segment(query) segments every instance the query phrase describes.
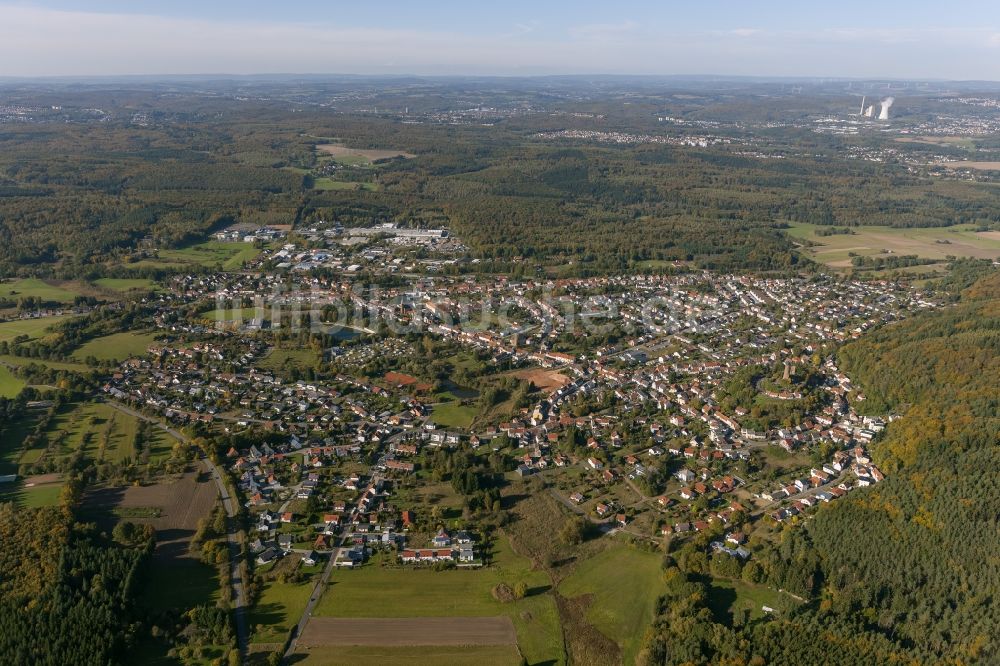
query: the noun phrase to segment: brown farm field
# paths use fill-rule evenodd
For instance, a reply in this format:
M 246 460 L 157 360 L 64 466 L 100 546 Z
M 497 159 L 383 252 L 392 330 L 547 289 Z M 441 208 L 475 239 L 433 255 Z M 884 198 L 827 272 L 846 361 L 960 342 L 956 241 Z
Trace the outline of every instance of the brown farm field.
M 436 666 L 466 666 L 470 664 L 480 664 L 484 666 L 517 666 L 524 663 L 524 659 L 515 646 L 509 645 L 483 646 L 339 646 L 337 650 L 322 649 L 313 651 L 296 651 L 292 658 L 293 663 L 303 666 L 354 666 L 358 664 L 378 664 L 382 666 L 409 666 L 413 664 L 432 664 Z
M 179 477 L 163 478 L 156 483 L 144 486 L 135 486 L 104 488 L 88 493 L 84 501 L 85 508 L 99 513 L 98 521 L 110 526 L 120 519 L 151 525 L 156 529 L 156 557 L 169 560 L 189 556 L 189 541 L 197 528 L 199 520 L 209 515 L 217 499 L 217 489 L 208 472 L 200 468 L 189 470 Z
M 516 645 L 516 633 L 510 618 L 505 616 L 492 617 L 427 617 L 405 618 L 347 618 L 317 617 L 310 619 L 298 644 L 305 649 L 324 646 L 369 645 L 393 646 L 496 645 Z

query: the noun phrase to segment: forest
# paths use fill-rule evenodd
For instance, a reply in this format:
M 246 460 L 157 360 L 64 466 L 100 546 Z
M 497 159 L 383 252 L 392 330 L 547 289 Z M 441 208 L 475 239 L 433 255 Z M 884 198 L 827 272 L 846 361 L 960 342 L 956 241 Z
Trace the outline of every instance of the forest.
M 183 247 L 230 223 L 287 224 L 324 219 L 360 227 L 390 221 L 406 225 L 447 225 L 489 269 L 511 270 L 519 266 L 557 267 L 561 274 L 591 274 L 640 269 L 663 262 L 691 262 L 709 269 L 798 270 L 806 263 L 781 231 L 790 221 L 823 224 L 842 231 L 858 225 L 943 226 L 972 222 L 989 229 L 1000 223 L 1000 193 L 988 184 L 931 179 L 894 164 L 875 164 L 843 157 L 858 144 L 789 130 L 751 137 L 729 129 L 725 134 L 734 144 L 698 147 L 653 144 L 613 145 L 536 138 L 538 130 L 590 128 L 593 120 L 562 116 L 559 125 L 544 115 L 514 116 L 488 126 L 402 123 L 390 115 L 362 115 L 304 107 L 291 114 L 275 102 L 179 97 L 170 100 L 141 90 L 92 92 L 80 99 L 118 113 L 102 123 L 43 123 L 9 127 L 0 136 L 0 274 L 74 278 L 119 275 L 137 249 Z M 322 161 L 315 147 L 329 140 L 331 136 L 352 147 L 409 150 L 416 158 L 382 160 L 366 169 L 364 178 L 378 189 L 312 189 Z M 647 122 L 633 113 L 618 118 L 614 98 L 594 100 L 593 107 L 606 110 L 609 124 L 645 126 Z M 743 141 L 768 146 L 782 159 L 754 159 L 738 149 Z M 140 127 L 127 120 L 132 108 L 154 109 L 153 121 Z M 744 113 L 768 113 L 751 105 Z
M 0 553 L 3 574 L 0 579 L 0 662 L 16 665 L 87 663 L 92 664 L 120 663 L 124 651 L 134 640 L 134 587 L 139 567 L 152 550 L 151 532 L 134 544 L 118 544 L 97 533 L 94 526 L 75 522 L 70 509 L 73 500 L 71 485 L 64 492 L 63 507 L 20 509 L 9 503 L 0 503 L 0 527 L 3 546 Z

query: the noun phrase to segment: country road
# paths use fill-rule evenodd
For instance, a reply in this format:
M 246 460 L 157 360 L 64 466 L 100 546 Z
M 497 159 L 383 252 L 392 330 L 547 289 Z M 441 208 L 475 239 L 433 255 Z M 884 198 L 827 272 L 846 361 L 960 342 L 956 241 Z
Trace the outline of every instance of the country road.
M 343 536 L 338 541 L 337 545 L 331 552 L 330 557 L 320 579 L 316 582 L 309 600 L 297 624 L 294 628 L 284 658 L 290 658 L 297 646 L 298 641 L 311 617 L 314 609 L 321 595 L 326 588 L 331 574 L 340 555 L 343 544 Z
M 238 506 L 235 498 L 231 497 L 223 481 L 222 474 L 217 466 L 208 458 L 202 458 L 201 462 L 211 474 L 217 485 L 227 516 L 227 539 L 229 552 L 231 592 L 230 600 L 233 610 L 237 633 L 238 647 L 242 655 L 247 654 L 249 635 L 247 623 L 247 605 L 246 589 L 241 572 L 242 548 L 239 535 L 239 525 L 237 520 Z M 121 404 L 108 400 L 106 404 L 124 413 L 151 423 L 181 442 L 190 443 L 188 438 L 182 433 L 157 420 Z

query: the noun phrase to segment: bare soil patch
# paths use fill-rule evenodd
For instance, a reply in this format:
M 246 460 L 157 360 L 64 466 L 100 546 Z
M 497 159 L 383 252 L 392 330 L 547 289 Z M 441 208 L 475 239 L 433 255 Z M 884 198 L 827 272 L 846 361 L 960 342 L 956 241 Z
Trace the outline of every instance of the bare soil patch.
M 433 387 L 429 384 L 422 382 L 416 377 L 407 374 L 391 371 L 385 374 L 384 378 L 387 383 L 394 386 L 412 386 L 416 391 L 421 392 L 430 391 Z
M 88 493 L 84 501 L 85 507 L 99 511 L 102 515 L 98 519 L 104 529 L 109 529 L 120 519 L 112 513 L 116 510 L 126 515 L 129 522 L 153 525 L 156 531 L 156 556 L 166 558 L 189 556 L 189 542 L 197 528 L 199 520 L 208 516 L 217 499 L 217 487 L 208 472 L 199 468 L 185 473 L 179 477 L 164 478 L 152 485 L 104 488 Z M 144 510 L 148 510 L 149 515 L 143 515 Z
M 357 618 L 341 618 L 313 617 L 308 622 L 299 641 L 299 646 L 304 648 L 320 646 L 365 645 L 399 646 L 434 645 L 516 645 L 516 633 L 509 617 Z
M 532 368 L 516 372 L 514 375 L 520 379 L 532 382 L 538 389 L 549 392 L 553 392 L 569 383 L 570 379 L 556 370 L 541 368 Z

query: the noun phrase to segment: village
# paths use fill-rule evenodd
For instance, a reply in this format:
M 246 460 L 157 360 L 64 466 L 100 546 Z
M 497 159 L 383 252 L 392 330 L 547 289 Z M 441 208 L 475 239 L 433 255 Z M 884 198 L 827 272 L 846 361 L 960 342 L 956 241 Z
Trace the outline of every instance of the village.
M 461 451 L 499 461 L 502 484 L 525 484 L 538 477 L 567 510 L 606 534 L 623 533 L 655 544 L 708 530 L 717 535 L 710 548 L 744 559 L 752 557 L 755 529 L 806 517 L 817 507 L 884 478 L 865 448 L 893 416 L 859 413 L 865 397 L 836 366 L 833 346 L 935 302 L 891 283 L 828 278 L 782 279 L 703 273 L 546 281 L 421 275 L 400 286 L 378 289 L 360 286 L 349 273 L 315 275 L 290 289 L 276 271 L 194 275 L 179 278 L 161 300 L 157 339 L 144 354 L 124 361 L 103 387 L 107 398 L 179 424 L 243 435 L 264 433 L 263 443 L 228 450 L 224 463 L 236 481 L 255 530 L 251 549 L 259 568 L 291 555 L 312 566 L 325 559 L 331 567 L 360 567 L 376 553 L 394 558 L 398 566 L 483 566 L 489 556 L 477 541 L 490 532 L 473 511 L 435 508 L 434 498 L 413 490 L 433 483 L 435 454 Z M 427 344 L 455 358 L 471 358 L 480 369 L 466 387 L 398 369 Z M 284 367 L 273 360 L 296 355 L 280 342 L 282 335 L 322 337 L 337 344 L 311 351 L 314 367 Z M 523 384 L 521 403 L 482 406 L 482 394 L 495 382 L 513 377 Z M 232 302 L 240 306 L 235 318 L 176 317 L 178 304 L 207 308 Z M 344 328 L 326 320 L 347 312 Z

